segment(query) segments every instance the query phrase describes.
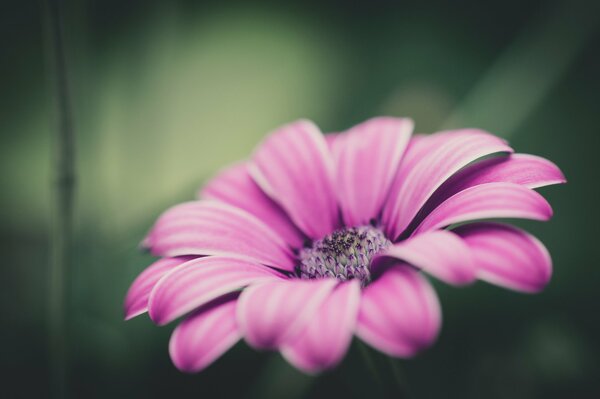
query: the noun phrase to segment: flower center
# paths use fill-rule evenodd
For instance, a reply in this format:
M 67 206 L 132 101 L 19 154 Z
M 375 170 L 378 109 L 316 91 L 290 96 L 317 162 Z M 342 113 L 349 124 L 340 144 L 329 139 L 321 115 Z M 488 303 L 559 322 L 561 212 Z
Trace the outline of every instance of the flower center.
M 368 225 L 338 230 L 320 240 L 314 241 L 310 247 L 303 248 L 299 254 L 300 263 L 296 269 L 298 276 L 304 279 L 315 279 L 327 277 L 334 277 L 343 281 L 358 278 L 364 287 L 370 280 L 370 263 L 373 257 L 379 252 L 392 244 L 378 228 Z

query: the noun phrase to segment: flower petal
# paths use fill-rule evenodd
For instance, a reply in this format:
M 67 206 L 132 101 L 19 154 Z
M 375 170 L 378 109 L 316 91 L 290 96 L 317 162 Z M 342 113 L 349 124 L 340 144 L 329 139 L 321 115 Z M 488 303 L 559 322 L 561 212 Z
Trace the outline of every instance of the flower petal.
M 357 335 L 364 341 L 375 348 L 390 355 L 400 357 L 410 357 L 420 350 L 430 345 L 436 339 L 441 323 L 441 315 L 439 303 L 436 294 L 427 280 L 417 271 L 405 265 L 396 265 L 388 269 L 378 278 L 365 288 L 362 295 L 357 326 Z
M 454 231 L 463 238 L 467 245 L 471 248 L 476 264 L 479 278 L 490 283 L 511 289 L 524 292 L 537 292 L 544 288 L 551 278 L 552 270 L 552 262 L 548 251 L 540 241 L 531 235 L 521 230 L 511 226 L 497 223 L 477 223 L 458 227 Z
M 311 238 L 318 239 L 334 231 L 339 225 L 336 196 L 333 190 L 333 162 L 323 135 L 312 122 L 302 120 L 282 127 L 269 136 L 256 150 L 250 172 L 254 179 L 266 194 L 279 203 L 299 228 Z
M 395 239 L 407 228 L 412 220 L 430 197 L 449 177 L 468 164 L 484 156 L 499 152 L 512 152 L 511 148 L 501 139 L 488 133 L 474 129 L 466 129 L 457 131 L 441 132 L 425 137 L 417 136 L 417 141 L 409 147 L 401 163 L 388 199 L 384 207 L 383 220 L 388 236 Z
M 379 117 L 374 118 L 355 126 L 345 133 L 340 135 L 333 146 L 333 153 L 336 166 L 336 174 L 335 185 L 345 225 L 352 226 L 368 224 L 371 219 L 377 217 L 386 198 L 400 161 L 410 138 L 414 125 L 413 120 L 401 118 Z
M 178 205 L 166 211 L 158 220 L 152 229 L 144 243 L 149 246 L 153 254 L 164 256 L 195 255 L 220 255 L 241 257 L 285 270 L 293 270 L 294 264 L 291 250 L 283 239 L 276 233 L 254 216 L 233 206 L 215 201 L 195 201 Z
M 190 261 L 166 274 L 155 286 L 150 295 L 148 306 L 150 318 L 157 324 L 164 325 L 175 319 L 224 294 L 234 291 L 250 284 L 270 279 L 278 278 L 279 274 L 268 267 L 235 258 L 221 257 L 214 256 L 201 258 Z
M 558 167 L 553 163 L 543 158 L 527 154 L 509 154 L 511 155 L 491 158 L 474 163 L 464 168 L 445 182 L 432 196 L 421 211 L 422 215 L 427 215 L 444 201 L 459 192 L 477 185 L 494 182 L 504 182 L 518 184 L 532 189 L 555 184 L 565 183 L 566 179 Z
M 520 218 L 536 220 L 549 220 L 552 215 L 552 210 L 549 204 L 539 193 L 517 184 L 511 183 L 487 183 L 466 189 L 449 198 L 428 214 L 414 232 L 419 233 L 436 229 L 458 223 L 480 219 L 499 218 Z
M 391 258 L 400 259 L 450 284 L 461 285 L 473 282 L 476 277 L 476 269 L 470 249 L 458 236 L 451 232 L 443 230 L 439 230 L 420 234 L 399 243 L 393 245 L 374 258 L 372 265 L 373 272 L 377 273 L 388 264 Z
M 198 196 L 203 199 L 209 199 L 221 201 L 246 211 L 256 217 L 283 237 L 285 241 L 293 247 L 300 247 L 304 240 L 303 234 L 299 231 L 280 206 L 267 196 L 258 186 L 251 177 L 248 171 L 248 164 L 244 162 L 230 167 L 221 172 L 204 186 Z
M 360 298 L 360 285 L 356 279 L 341 284 L 331 293 L 323 303 L 312 320 L 308 320 L 305 328 L 296 339 L 283 346 L 282 353 L 287 360 L 297 368 L 309 373 L 315 373 L 333 367 L 339 363 L 346 353 L 351 341 L 355 326 L 358 313 Z
M 170 338 L 169 351 L 172 361 L 179 370 L 186 372 L 197 372 L 207 367 L 240 340 L 241 335 L 237 326 L 235 315 L 238 293 L 219 298 L 201 307 L 177 326 Z
M 493 182 L 506 182 L 518 184 L 532 189 L 555 184 L 565 183 L 566 179 L 560 169 L 552 162 L 544 158 L 528 154 L 512 154 L 502 157 L 497 157 L 481 161 L 468 166 L 452 177 L 444 186 L 449 186 L 445 189 L 453 191 L 451 195 L 455 193 L 476 185 Z
M 338 282 L 334 279 L 304 280 L 295 279 L 291 280 L 275 281 L 251 286 L 242 292 L 239 302 L 237 315 L 240 328 L 247 342 L 254 347 L 262 349 L 275 349 L 288 340 L 293 339 L 299 328 L 307 324 Z
M 147 311 L 148 299 L 151 291 L 157 282 L 167 273 L 176 267 L 194 258 L 193 256 L 190 257 L 163 258 L 156 261 L 139 274 L 130 287 L 126 296 L 124 306 L 125 320 L 128 320 Z
M 334 148 L 335 147 L 338 140 L 341 136 L 341 134 L 337 132 L 332 132 L 324 135 L 325 140 L 328 148 L 332 152 Z

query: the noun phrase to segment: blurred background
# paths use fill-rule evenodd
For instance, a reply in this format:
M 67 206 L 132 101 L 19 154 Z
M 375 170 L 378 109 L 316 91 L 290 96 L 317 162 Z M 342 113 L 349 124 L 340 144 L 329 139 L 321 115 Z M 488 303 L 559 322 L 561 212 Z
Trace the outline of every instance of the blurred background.
M 598 259 L 598 136 L 600 132 L 600 9 L 598 1 L 378 1 L 230 2 L 106 0 L 64 2 L 64 41 L 75 135 L 76 183 L 73 258 L 66 275 L 69 394 L 77 398 L 231 397 L 244 398 L 359 398 L 368 396 L 374 382 L 365 375 L 354 347 L 340 369 L 314 378 L 297 373 L 276 354 L 255 352 L 241 342 L 202 374 L 186 375 L 172 367 L 166 348 L 173 325 L 157 328 L 144 316 L 124 323 L 121 304 L 129 284 L 153 259 L 136 248 L 157 215 L 171 204 L 192 198 L 200 184 L 222 167 L 249 154 L 257 142 L 274 127 L 301 117 L 311 118 L 325 131 L 339 131 L 374 115 L 412 116 L 418 132 L 428 133 L 443 128 L 478 126 L 508 139 L 517 151 L 542 155 L 559 164 L 570 184 L 541 190 L 556 210 L 550 223 L 519 223 L 546 243 L 554 259 L 554 278 L 543 294 L 531 296 L 510 292 L 481 283 L 459 290 L 436 283 L 445 316 L 440 339 L 431 349 L 411 360 L 396 360 L 409 390 L 415 398 L 600 398 L 600 265 Z M 52 217 L 56 205 L 53 188 L 58 117 L 56 78 L 47 8 L 43 1 L 3 1 L 0 7 L 0 140 L 1 332 L 0 361 L 3 398 L 45 398 L 50 390 L 48 319 Z

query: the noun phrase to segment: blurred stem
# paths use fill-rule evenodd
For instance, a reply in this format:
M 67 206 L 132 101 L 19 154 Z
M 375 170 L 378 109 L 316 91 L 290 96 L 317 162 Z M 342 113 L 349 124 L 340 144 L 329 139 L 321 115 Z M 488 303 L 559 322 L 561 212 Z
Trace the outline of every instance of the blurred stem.
M 358 347 L 362 357 L 373 378 L 380 388 L 384 398 L 407 399 L 411 398 L 406 389 L 405 380 L 400 369 L 394 359 L 386 356 L 387 359 L 380 359 L 381 356 L 365 344 L 357 340 Z
M 358 342 L 359 351 L 367 367 L 373 378 L 377 383 L 383 390 L 384 384 L 380 374 L 378 372 L 374 357 L 373 356 L 370 349 L 366 345 L 361 342 Z
M 254 380 L 252 385 L 246 391 L 244 398 L 253 399 L 277 399 L 281 398 L 292 399 L 298 399 L 307 397 L 308 393 L 313 385 L 316 381 L 314 377 L 306 375 L 288 364 L 279 354 L 271 354 L 263 367 L 262 371 Z
M 51 245 L 51 257 L 49 285 L 49 344 L 51 372 L 52 396 L 58 398 L 65 398 L 68 394 L 68 340 L 67 299 L 68 277 L 71 258 L 73 207 L 75 184 L 74 159 L 74 135 L 71 114 L 65 52 L 63 38 L 63 21 L 62 2 L 58 0 L 46 0 L 47 21 L 49 25 L 52 60 L 54 72 L 56 103 L 58 114 L 58 122 L 55 141 L 56 149 L 53 181 L 54 203 L 52 225 L 50 241 Z

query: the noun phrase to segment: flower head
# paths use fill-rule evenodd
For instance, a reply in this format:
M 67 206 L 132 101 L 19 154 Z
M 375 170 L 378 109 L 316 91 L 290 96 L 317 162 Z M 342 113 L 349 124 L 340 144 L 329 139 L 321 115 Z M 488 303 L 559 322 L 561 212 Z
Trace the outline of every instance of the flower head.
M 413 123 L 410 119 L 382 117 L 371 119 L 342 133 L 323 135 L 313 123 L 302 120 L 285 126 L 268 135 L 249 160 L 223 170 L 200 191 L 198 200 L 178 205 L 161 215 L 143 243 L 160 258 L 135 279 L 125 301 L 126 319 L 147 312 L 159 326 L 185 316 L 171 337 L 170 354 L 179 370 L 194 372 L 206 367 L 242 338 L 254 348 L 279 350 L 291 364 L 309 373 L 333 367 L 343 358 L 354 335 L 373 347 L 392 356 L 409 357 L 433 343 L 441 323 L 439 302 L 426 274 L 453 285 L 466 285 L 478 279 L 517 291 L 536 292 L 544 287 L 551 277 L 551 260 L 545 247 L 528 233 L 506 224 L 481 220 L 501 218 L 549 219 L 553 213 L 549 204 L 534 188 L 566 181 L 555 164 L 533 155 L 515 154 L 505 141 L 481 130 L 467 129 L 412 136 Z

